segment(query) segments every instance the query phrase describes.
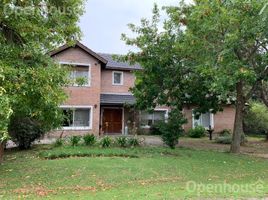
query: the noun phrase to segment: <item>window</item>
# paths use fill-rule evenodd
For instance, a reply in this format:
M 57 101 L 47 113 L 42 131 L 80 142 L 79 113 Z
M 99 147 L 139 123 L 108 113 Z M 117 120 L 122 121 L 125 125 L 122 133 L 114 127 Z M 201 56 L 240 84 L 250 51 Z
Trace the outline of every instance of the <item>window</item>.
M 91 127 L 91 112 L 92 108 L 63 108 L 64 119 L 63 126 L 64 129 L 90 129 Z
M 149 127 L 161 121 L 165 121 L 167 117 L 167 110 L 156 110 L 151 113 L 150 113 L 143 111 L 141 112 L 140 123 L 141 127 Z
M 213 128 L 214 127 L 214 123 L 213 114 L 209 112 L 205 113 L 204 113 L 200 115 L 198 119 L 195 118 L 194 113 L 193 114 L 193 128 L 197 126 L 203 126 L 203 127 L 208 129 L 209 127 Z
M 61 63 L 62 65 L 70 68 L 70 76 L 69 74 L 70 80 L 70 85 L 73 86 L 90 86 L 91 81 L 90 69 L 90 65 L 88 64 L 83 64 L 65 63 Z
M 114 71 L 113 74 L 113 85 L 123 85 L 123 72 L 118 72 Z

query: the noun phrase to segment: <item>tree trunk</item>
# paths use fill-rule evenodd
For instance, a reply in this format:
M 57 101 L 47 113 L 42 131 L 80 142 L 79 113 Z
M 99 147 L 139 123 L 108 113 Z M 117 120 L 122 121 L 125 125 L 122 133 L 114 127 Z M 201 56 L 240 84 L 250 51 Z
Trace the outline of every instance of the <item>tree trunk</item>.
M 245 104 L 243 94 L 243 86 L 242 82 L 238 82 L 236 88 L 237 92 L 236 109 L 235 120 L 234 125 L 234 129 L 232 141 L 230 152 L 233 153 L 240 153 L 241 137 L 244 133 L 243 132 L 243 113 Z
M 0 163 L 4 162 L 3 161 L 4 149 L 5 144 L 1 142 L 0 143 Z

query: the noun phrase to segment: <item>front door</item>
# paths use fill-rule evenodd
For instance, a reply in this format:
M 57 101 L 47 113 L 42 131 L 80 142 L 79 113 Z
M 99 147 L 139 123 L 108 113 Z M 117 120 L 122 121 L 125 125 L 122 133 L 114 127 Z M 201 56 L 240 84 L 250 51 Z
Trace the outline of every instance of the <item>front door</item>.
M 102 123 L 103 130 L 105 134 L 122 134 L 122 109 L 110 108 L 104 108 L 103 112 Z

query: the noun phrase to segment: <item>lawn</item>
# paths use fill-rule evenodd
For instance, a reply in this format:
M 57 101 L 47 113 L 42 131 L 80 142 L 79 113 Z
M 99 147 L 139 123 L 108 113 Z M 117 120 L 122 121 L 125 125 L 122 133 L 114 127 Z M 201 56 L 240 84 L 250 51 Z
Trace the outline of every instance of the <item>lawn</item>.
M 227 153 L 199 150 L 193 150 L 185 148 L 179 148 L 172 150 L 161 147 L 144 147 L 129 149 L 112 148 L 108 149 L 91 148 L 82 146 L 76 147 L 65 147 L 53 148 L 49 146 L 42 146 L 40 145 L 32 150 L 26 151 L 7 151 L 4 164 L 0 166 L 0 199 L 16 199 L 20 198 L 24 199 L 101 199 L 105 200 L 110 199 L 148 199 L 217 198 L 240 197 L 244 198 L 253 197 L 263 197 L 268 196 L 268 160 L 241 155 L 231 155 Z M 198 184 L 199 189 L 194 188 L 194 184 Z M 222 188 L 225 184 L 226 188 Z

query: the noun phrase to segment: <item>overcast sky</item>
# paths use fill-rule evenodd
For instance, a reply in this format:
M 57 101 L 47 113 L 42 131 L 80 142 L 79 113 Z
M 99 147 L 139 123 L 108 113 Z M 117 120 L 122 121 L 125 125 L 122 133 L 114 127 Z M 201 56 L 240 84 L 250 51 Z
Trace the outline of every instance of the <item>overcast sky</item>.
M 85 14 L 81 17 L 80 24 L 81 29 L 83 33 L 82 43 L 84 44 L 94 51 L 98 52 L 107 53 L 117 53 L 122 54 L 127 53 L 130 47 L 126 46 L 122 40 L 121 42 L 121 33 L 130 33 L 126 24 L 130 23 L 139 24 L 140 18 L 149 18 L 152 14 L 152 8 L 155 1 L 160 7 L 170 5 L 178 5 L 179 0 L 87 0 L 86 9 Z

